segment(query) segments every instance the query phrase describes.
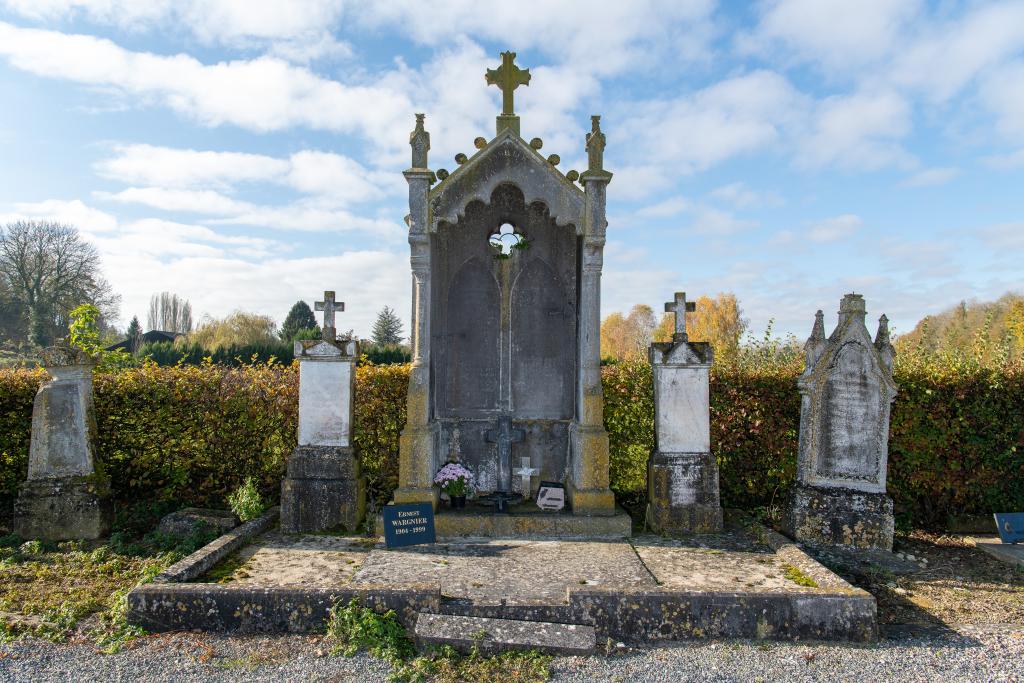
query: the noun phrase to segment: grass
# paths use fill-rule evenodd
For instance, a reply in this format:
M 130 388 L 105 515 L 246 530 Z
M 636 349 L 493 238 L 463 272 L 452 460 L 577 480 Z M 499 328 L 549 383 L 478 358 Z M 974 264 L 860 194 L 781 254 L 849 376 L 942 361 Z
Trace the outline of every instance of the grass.
M 24 541 L 13 535 L 0 537 L 0 613 L 0 642 L 30 635 L 60 642 L 75 634 L 87 636 L 105 651 L 115 651 L 143 632 L 127 623 L 127 594 L 135 587 L 150 580 L 164 569 L 210 540 L 214 534 L 201 532 L 185 539 L 152 532 L 141 536 L 123 530 L 113 534 L 108 541 L 70 541 L 57 544 L 38 540 Z
M 818 585 L 816 581 L 800 569 L 790 564 L 784 564 L 783 567 L 785 578 L 799 585 L 807 587 L 817 588 Z
M 481 655 L 477 646 L 469 655 L 462 655 L 448 646 L 417 657 L 414 646 L 394 611 L 390 610 L 382 614 L 362 605 L 357 599 L 353 598 L 348 604 L 337 603 L 329 612 L 327 638 L 332 644 L 331 653 L 351 656 L 361 650 L 386 661 L 393 667 L 392 680 L 410 683 L 429 680 L 444 683 L 471 681 L 475 683 L 501 683 L 505 682 L 538 683 L 548 680 L 551 657 L 534 652 L 510 652 L 492 656 Z M 487 636 L 482 632 L 475 636 L 481 639 Z

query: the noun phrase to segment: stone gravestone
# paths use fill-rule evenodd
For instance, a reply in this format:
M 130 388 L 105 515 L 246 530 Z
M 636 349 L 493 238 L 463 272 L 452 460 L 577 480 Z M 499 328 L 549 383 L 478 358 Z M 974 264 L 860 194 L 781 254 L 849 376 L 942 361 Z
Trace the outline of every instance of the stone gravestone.
M 876 337 L 873 342 L 865 323 L 866 311 L 863 296 L 848 293 L 841 301 L 837 329 L 825 340 L 822 311 L 818 310 L 812 333 L 805 346 L 807 365 L 797 384 L 802 395 L 797 479 L 786 524 L 795 539 L 813 545 L 892 550 L 894 524 L 892 499 L 886 494 L 886 483 L 890 406 L 898 391 L 892 376 L 894 353 L 889 337 L 887 317 L 881 316 Z
M 605 138 L 596 115 L 586 138 L 588 170 L 560 172 L 558 155 L 541 156 L 541 139 L 523 140 L 514 106 L 514 90 L 530 83 L 530 73 L 514 64 L 515 53 L 505 52 L 500 67 L 487 71 L 486 81 L 502 90 L 502 109 L 493 139 L 477 138 L 475 155 L 457 154 L 455 171 L 428 168 L 430 140 L 420 113 L 410 138 L 412 165 L 404 174 L 409 184 L 409 236 L 412 272 L 412 361 L 406 424 L 401 435 L 399 481 L 394 503 L 438 502 L 432 476 L 448 460 L 455 457 L 475 473 L 479 492 L 499 509 L 519 499 L 525 474 L 514 472 L 525 458 L 541 480 L 565 483 L 568 504 L 576 516 L 615 516 L 614 496 L 609 488 L 608 437 L 603 425 L 599 344 L 601 271 L 606 228 L 605 193 L 612 174 L 603 169 Z
M 672 342 L 654 342 L 649 353 L 653 374 L 655 417 L 655 445 L 648 467 L 649 523 L 655 531 L 661 533 L 706 533 L 722 530 L 723 519 L 720 503 L 718 465 L 710 450 L 710 418 L 709 373 L 713 360 L 713 350 L 707 342 L 689 342 L 686 330 L 686 313 L 696 310 L 694 304 L 686 301 L 685 293 L 676 293 L 674 301 L 665 304 L 665 310 L 675 314 L 675 330 Z
M 43 365 L 53 379 L 41 386 L 34 400 L 27 481 L 21 486 L 14 510 L 14 530 L 20 537 L 52 540 L 95 539 L 105 536 L 110 530 L 112 515 L 108 480 L 97 468 L 95 450 L 96 427 L 94 413 L 92 374 L 95 360 L 80 350 L 56 347 L 42 351 Z
M 282 483 L 281 510 L 281 529 L 288 533 L 321 531 L 340 527 L 353 531 L 362 520 L 365 512 L 366 486 L 352 443 L 355 371 L 359 353 L 357 341 L 336 339 L 335 312 L 344 310 L 344 303 L 336 302 L 334 292 L 326 291 L 323 302 L 316 302 L 316 310 L 324 312 L 322 340 L 302 340 L 294 342 L 300 370 L 298 434 L 298 444 L 288 461 L 286 478 Z

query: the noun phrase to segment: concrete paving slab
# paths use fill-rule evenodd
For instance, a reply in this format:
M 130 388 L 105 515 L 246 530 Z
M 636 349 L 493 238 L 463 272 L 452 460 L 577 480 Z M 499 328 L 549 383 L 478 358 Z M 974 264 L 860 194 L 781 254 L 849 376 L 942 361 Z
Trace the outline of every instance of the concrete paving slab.
M 1024 567 L 1024 544 L 1004 544 L 996 534 L 991 536 L 978 536 L 966 537 L 980 550 L 1001 561 L 1021 567 Z

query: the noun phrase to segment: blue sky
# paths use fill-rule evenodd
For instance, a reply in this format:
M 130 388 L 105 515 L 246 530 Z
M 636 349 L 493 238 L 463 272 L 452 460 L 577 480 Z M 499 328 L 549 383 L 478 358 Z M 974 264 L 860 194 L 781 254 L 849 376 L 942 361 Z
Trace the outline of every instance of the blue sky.
M 686 0 L 663 2 L 400 2 L 177 0 L 0 0 L 0 221 L 37 217 L 72 222 L 100 248 L 107 277 L 122 296 L 121 321 L 144 315 L 151 293 L 168 290 L 188 297 L 197 314 L 224 315 L 237 308 L 269 314 L 280 322 L 294 300 L 315 301 L 324 289 L 335 289 L 348 306 L 338 326 L 365 335 L 381 306 L 409 311 L 409 276 L 404 178 L 414 111 L 427 113 L 432 168 L 453 168 L 457 152 L 472 152 L 474 136 L 492 136 L 501 97 L 482 77 L 507 48 L 534 77 L 516 96 L 524 137 L 544 139 L 544 152 L 560 154 L 562 171 L 584 167 L 584 138 L 591 114 L 600 114 L 607 137 L 606 166 L 612 173 L 603 295 L 604 314 L 644 302 L 659 309 L 677 289 L 693 296 L 733 290 L 756 333 L 774 318 L 776 331 L 806 337 L 818 307 L 834 322 L 839 299 L 848 290 L 865 294 L 872 318 L 886 311 L 897 332 L 963 299 L 991 299 L 1024 286 L 1024 2 L 960 2 L 785 0 L 755 4 Z

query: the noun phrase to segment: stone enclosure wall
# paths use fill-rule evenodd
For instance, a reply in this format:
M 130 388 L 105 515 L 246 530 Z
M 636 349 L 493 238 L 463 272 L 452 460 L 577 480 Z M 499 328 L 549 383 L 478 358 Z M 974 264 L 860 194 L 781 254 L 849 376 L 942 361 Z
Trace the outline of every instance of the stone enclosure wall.
M 244 367 L 148 367 L 95 376 L 95 395 L 101 464 L 110 477 L 115 497 L 123 503 L 166 499 L 199 506 L 222 506 L 225 496 L 249 476 L 255 477 L 271 500 L 277 497 L 288 453 L 295 447 L 298 383 L 295 367 L 259 365 Z M 901 389 L 892 412 L 888 491 L 895 501 L 898 523 L 931 526 L 943 525 L 949 515 L 1024 509 L 1024 366 L 1002 370 L 897 366 L 895 378 Z M 751 371 L 716 370 L 711 377 L 711 444 L 720 467 L 722 505 L 747 509 L 782 505 L 795 477 L 800 400 L 792 369 Z M 647 463 L 653 443 L 653 400 L 650 365 L 639 362 L 604 367 L 605 422 L 611 441 L 611 483 L 621 502 L 633 510 L 644 509 Z M 355 442 L 369 483 L 369 497 L 386 503 L 397 483 L 398 436 L 404 423 L 408 365 L 360 367 L 357 374 Z M 8 508 L 26 474 L 33 395 L 46 375 L 43 371 L 1 370 L 0 375 L 0 500 Z

